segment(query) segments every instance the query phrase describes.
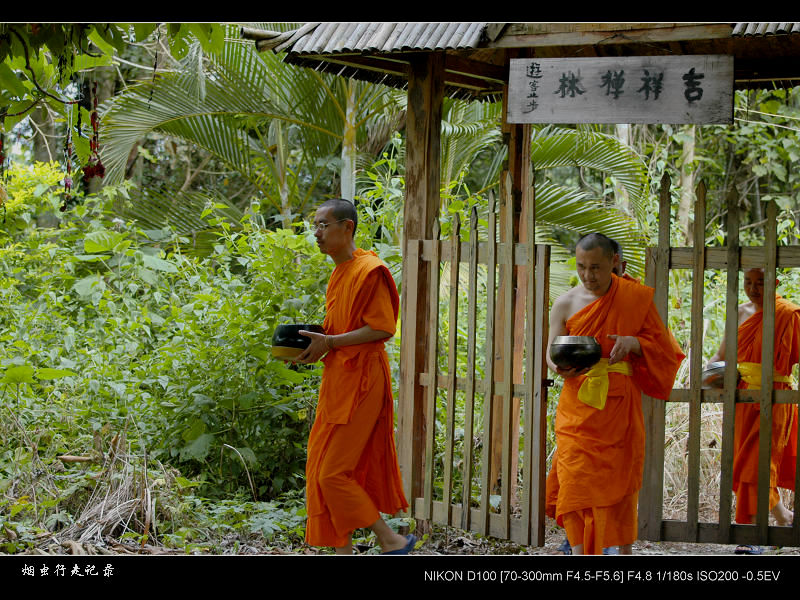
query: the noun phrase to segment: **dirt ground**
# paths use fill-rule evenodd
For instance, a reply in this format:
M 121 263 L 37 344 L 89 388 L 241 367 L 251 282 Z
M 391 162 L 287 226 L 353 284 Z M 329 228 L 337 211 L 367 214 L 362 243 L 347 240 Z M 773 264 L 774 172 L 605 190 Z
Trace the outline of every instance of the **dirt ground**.
M 455 528 L 435 526 L 413 553 L 419 555 L 563 555 L 559 548 L 565 540 L 564 531 L 548 518 L 544 547 L 526 546 L 506 540 L 483 536 Z M 158 545 L 139 545 L 110 538 L 82 543 L 70 540 L 59 540 L 51 537 L 21 554 L 49 555 L 186 555 L 186 548 L 168 548 Z M 261 536 L 255 535 L 244 539 L 240 536 L 230 535 L 216 545 L 214 552 L 201 548 L 187 553 L 192 554 L 251 555 L 314 555 L 331 553 L 331 549 L 311 547 L 301 543 L 276 540 L 268 544 Z M 638 555 L 666 555 L 679 556 L 702 555 L 734 555 L 735 545 L 675 542 L 657 542 L 638 540 L 633 544 L 633 554 Z M 764 555 L 800 555 L 800 548 L 761 546 Z M 371 538 L 356 540 L 355 549 L 357 554 L 378 554 Z

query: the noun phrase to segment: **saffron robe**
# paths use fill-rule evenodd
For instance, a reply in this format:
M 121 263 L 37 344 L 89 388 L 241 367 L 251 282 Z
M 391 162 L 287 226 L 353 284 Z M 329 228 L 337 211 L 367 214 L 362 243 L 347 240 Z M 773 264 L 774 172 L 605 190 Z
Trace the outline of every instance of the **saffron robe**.
M 608 393 L 604 409 L 598 410 L 578 400 L 578 391 L 586 379 L 584 375 L 565 379 L 557 409 L 555 426 L 557 449 L 546 485 L 546 513 L 565 529 L 571 546 L 583 544 L 584 554 L 600 554 L 603 548 L 633 543 L 638 535 L 637 502 L 642 480 L 645 435 L 641 399 L 642 392 L 656 398 L 668 399 L 680 362 L 685 357 L 674 338 L 664 325 L 652 301 L 654 289 L 627 279 L 613 276 L 608 292 L 570 317 L 566 323 L 567 335 L 594 336 L 601 343 L 603 357 L 608 358 L 615 342 L 608 335 L 637 336 L 643 355 L 628 354 L 625 360 L 630 363 L 632 375 L 610 372 Z
M 735 519 L 737 523 L 749 524 L 757 511 L 758 456 L 760 421 L 760 405 L 750 403 L 738 403 L 735 410 L 734 454 L 733 465 L 733 486 L 737 499 Z M 779 499 L 777 487 L 794 490 L 797 453 L 797 429 L 798 407 L 793 404 L 772 404 L 772 435 L 770 463 L 770 509 L 776 505 Z M 776 295 L 774 362 L 775 375 L 791 375 L 792 366 L 798 362 L 798 337 L 800 333 L 800 307 Z M 739 326 L 737 338 L 737 362 L 761 363 L 763 311 L 758 311 Z M 791 389 L 791 384 L 775 381 L 773 389 Z M 741 380 L 738 388 L 746 389 L 752 386 Z
M 309 437 L 306 476 L 307 521 L 305 538 L 310 545 L 339 547 L 347 544 L 353 530 L 371 525 L 380 518 L 380 512 L 393 514 L 408 507 L 403 491 L 395 447 L 393 404 L 389 364 L 383 340 L 333 348 L 323 359 L 324 366 L 315 420 Z M 356 249 L 353 258 L 335 267 L 326 292 L 326 316 L 322 325 L 327 335 L 335 335 L 359 329 L 365 325 L 394 335 L 398 316 L 399 298 L 394 281 L 388 269 L 374 253 Z

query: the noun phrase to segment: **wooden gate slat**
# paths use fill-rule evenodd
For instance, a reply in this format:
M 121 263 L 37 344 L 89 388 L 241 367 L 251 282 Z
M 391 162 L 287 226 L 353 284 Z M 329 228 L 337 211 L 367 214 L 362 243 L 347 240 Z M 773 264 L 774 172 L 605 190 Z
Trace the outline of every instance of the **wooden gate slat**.
M 694 216 L 694 261 L 692 291 L 691 316 L 690 396 L 688 454 L 687 540 L 696 540 L 699 508 L 699 484 L 702 410 L 701 397 L 703 331 L 705 248 L 705 186 L 702 181 L 697 187 Z
M 735 416 L 735 406 L 737 395 L 737 371 L 733 369 L 726 369 L 724 383 L 721 458 L 719 514 L 719 543 L 730 543 L 731 525 L 732 483 Z M 726 316 L 725 337 L 726 343 L 724 360 L 727 365 L 735 365 L 737 361 L 738 335 L 739 260 L 739 225 L 738 194 L 734 188 L 729 194 L 727 200 L 727 264 Z
M 646 455 L 640 504 L 640 535 L 643 539 L 658 540 L 660 536 L 662 519 L 664 464 L 664 440 L 666 404 L 661 400 L 643 396 L 643 414 L 646 431 Z M 649 258 L 646 283 L 654 287 L 654 303 L 664 324 L 668 325 L 668 305 L 669 267 L 671 179 L 665 172 L 660 182 L 658 247 L 648 253 Z
M 465 390 L 464 446 L 462 478 L 462 507 L 461 528 L 467 531 L 470 527 L 471 505 L 471 491 L 473 467 L 474 410 L 476 383 L 475 373 L 476 363 L 477 291 L 477 272 L 478 222 L 477 207 L 473 204 L 470 220 L 470 234 L 467 256 L 469 267 L 468 277 L 467 308 L 468 331 L 467 340 L 467 366 Z
M 439 241 L 440 227 L 438 221 L 434 225 L 433 237 L 434 241 L 429 271 L 430 275 L 429 292 L 429 320 L 427 366 L 428 373 L 434 374 L 438 372 L 437 358 L 438 354 L 439 304 L 439 282 L 440 278 L 439 257 L 440 246 Z M 434 378 L 427 387 L 426 418 L 426 446 L 423 519 L 431 519 L 433 514 L 433 483 L 435 467 L 433 463 L 435 443 L 435 436 L 437 389 Z
M 515 541 L 522 544 L 530 544 L 532 532 L 537 537 L 532 527 L 532 522 L 537 521 L 534 527 L 538 529 L 538 512 L 534 513 L 536 504 L 533 500 L 538 492 L 538 487 L 534 478 L 534 453 L 537 457 L 543 454 L 542 448 L 536 440 L 535 409 L 536 401 L 533 394 L 535 357 L 541 356 L 534 351 L 537 332 L 541 333 L 535 318 L 536 299 L 535 294 L 535 285 L 538 280 L 534 273 L 536 262 L 535 225 L 535 209 L 533 189 L 522 208 L 525 222 L 525 242 L 528 248 L 526 276 L 525 317 L 525 372 L 524 381 L 525 391 L 523 409 L 524 452 L 523 456 L 522 473 L 523 483 L 521 505 L 521 537 Z
M 485 380 L 483 410 L 483 441 L 481 466 L 482 470 L 481 483 L 481 516 L 477 530 L 481 535 L 488 535 L 490 530 L 490 498 L 491 446 L 489 437 L 493 427 L 491 406 L 495 390 L 494 362 L 495 358 L 494 329 L 496 289 L 497 226 L 496 222 L 497 218 L 496 213 L 497 208 L 494 193 L 489 192 L 489 201 L 487 239 L 486 247 L 488 268 L 487 275 L 487 307 L 485 343 Z
M 503 375 L 501 391 L 502 403 L 502 420 L 501 506 L 500 510 L 503 517 L 503 534 L 507 539 L 510 531 L 511 508 L 511 480 L 512 474 L 511 459 L 512 437 L 515 428 L 512 422 L 513 388 L 513 334 L 514 330 L 513 291 L 513 270 L 514 266 L 513 255 L 513 227 L 514 213 L 511 192 L 510 173 L 507 177 L 506 193 L 502 196 L 506 209 L 500 212 L 503 216 L 502 223 L 505 241 L 502 246 L 500 255 L 503 275 L 501 280 L 504 291 L 503 295 L 502 318 L 504 323 L 502 356 L 503 360 Z
M 544 545 L 545 539 L 545 521 L 546 449 L 548 388 L 545 380 L 547 372 L 546 357 L 546 341 L 549 336 L 549 327 L 548 312 L 550 291 L 549 287 L 550 245 L 537 246 L 535 279 L 536 307 L 533 315 L 536 331 L 533 349 L 533 382 L 532 399 L 533 427 L 530 446 L 538 452 L 531 476 L 531 502 L 532 520 L 531 527 L 532 543 L 539 546 Z
M 412 490 L 413 468 L 413 456 L 416 446 L 412 424 L 414 416 L 415 377 L 413 372 L 407 373 L 403 364 L 401 370 L 400 394 L 403 399 L 399 404 L 399 420 L 403 427 L 398 427 L 398 432 L 402 439 L 399 444 L 398 455 L 402 475 L 404 493 L 411 503 L 413 513 L 414 494 Z M 407 260 L 403 277 L 405 289 L 403 290 L 407 306 L 417 306 L 419 287 L 419 280 L 421 240 L 407 240 L 406 253 Z M 415 342 L 418 334 L 416 319 L 411 318 L 402 321 L 402 337 Z
M 765 261 L 764 275 L 761 374 L 761 386 L 762 394 L 760 407 L 757 512 L 756 522 L 760 539 L 767 539 L 768 534 L 771 438 L 772 426 L 772 407 L 774 375 L 775 298 L 777 223 L 776 224 L 777 208 L 775 201 L 769 201 L 766 208 L 767 218 L 765 229 L 764 257 Z
M 447 512 L 446 523 L 453 526 L 452 517 L 453 467 L 455 418 L 457 399 L 456 379 L 457 375 L 458 323 L 458 305 L 460 258 L 460 220 L 459 213 L 454 213 L 450 241 L 451 254 L 449 288 L 448 337 L 448 343 L 447 378 L 448 382 L 445 411 L 445 440 L 443 474 L 443 501 L 446 507 Z

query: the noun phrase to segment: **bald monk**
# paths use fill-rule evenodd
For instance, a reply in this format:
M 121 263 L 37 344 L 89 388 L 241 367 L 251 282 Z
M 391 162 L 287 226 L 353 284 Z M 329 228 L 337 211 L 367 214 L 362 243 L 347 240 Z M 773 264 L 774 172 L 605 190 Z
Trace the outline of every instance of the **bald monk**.
M 416 544 L 416 536 L 403 536 L 393 531 L 379 513 L 394 514 L 409 507 L 403 492 L 393 435 L 393 405 L 389 365 L 383 342 L 395 333 L 400 298 L 389 270 L 375 254 L 355 247 L 354 239 L 357 217 L 355 206 L 348 200 L 334 199 L 322 204 L 314 214 L 315 235 L 319 249 L 336 263 L 326 292 L 326 314 L 323 324 L 324 333 L 299 332 L 312 339 L 309 346 L 295 361 L 308 365 L 322 360 L 324 365 L 316 418 L 309 436 L 306 478 L 307 513 L 306 540 L 310 545 L 334 547 L 336 554 L 352 554 L 352 531 L 369 526 L 384 554 L 407 554 Z
M 626 272 L 627 262 L 624 258 L 622 247 L 615 239 L 608 238 L 612 246 L 614 253 L 618 255 L 618 260 L 611 271 L 616 275 L 632 281 L 638 282 L 638 280 L 632 277 Z M 548 484 L 549 493 L 555 497 L 557 491 L 558 483 L 556 473 L 557 452 L 555 452 L 552 459 L 552 465 L 551 470 L 548 475 L 549 479 Z M 558 550 L 565 554 L 571 554 L 572 550 L 568 540 L 566 538 L 559 547 Z M 617 553 L 612 549 L 604 548 L 602 553 L 607 554 Z
M 757 502 L 758 460 L 760 406 L 753 403 L 737 403 L 735 413 L 733 476 L 733 487 L 737 500 L 735 519 L 737 523 L 750 524 L 755 522 Z M 761 377 L 764 271 L 760 268 L 745 271 L 743 285 L 748 301 L 738 307 L 738 329 L 737 366 L 741 375 L 739 389 L 759 389 Z M 777 488 L 794 489 L 797 448 L 797 404 L 774 404 L 772 408 L 772 444 L 770 460 L 770 511 L 780 526 L 792 525 L 793 514 L 781 503 Z M 774 389 L 791 389 L 791 373 L 793 365 L 798 362 L 798 336 L 800 332 L 800 308 L 776 294 L 774 366 Z M 725 338 L 711 362 L 725 360 Z M 751 553 L 753 547 L 748 545 L 737 548 L 738 553 Z
M 653 288 L 614 275 L 614 268 L 619 269 L 619 258 L 612 240 L 596 232 L 580 239 L 576 248 L 576 265 L 581 284 L 555 300 L 551 312 L 547 359 L 550 369 L 565 378 L 557 410 L 556 423 L 557 458 L 547 480 L 547 514 L 564 527 L 573 554 L 600 554 L 603 548 L 618 546 L 620 554 L 632 554 L 632 542 L 637 538 L 637 513 L 638 491 L 641 486 L 644 454 L 644 428 L 641 404 L 641 392 L 664 400 L 669 396 L 680 361 L 684 358 L 661 321 L 652 300 Z M 550 357 L 550 347 L 555 337 L 560 335 L 595 336 L 601 344 L 603 360 L 591 369 L 563 369 L 555 365 Z

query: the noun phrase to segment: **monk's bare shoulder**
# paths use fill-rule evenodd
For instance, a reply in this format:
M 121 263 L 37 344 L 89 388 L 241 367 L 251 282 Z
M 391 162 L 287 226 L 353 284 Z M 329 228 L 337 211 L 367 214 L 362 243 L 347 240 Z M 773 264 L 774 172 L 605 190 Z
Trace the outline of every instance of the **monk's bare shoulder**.
M 748 301 L 738 306 L 738 324 L 740 325 L 752 316 L 756 311 L 756 307 L 753 302 Z
M 580 287 L 574 287 L 569 290 L 557 298 L 553 303 L 551 311 L 551 315 L 556 315 L 561 321 L 566 322 L 570 316 L 576 312 L 574 308 L 578 299 L 580 292 Z

